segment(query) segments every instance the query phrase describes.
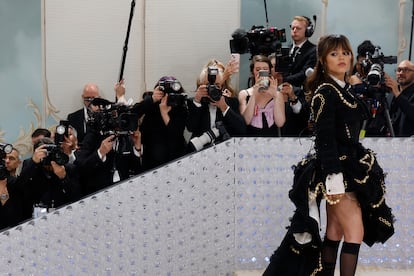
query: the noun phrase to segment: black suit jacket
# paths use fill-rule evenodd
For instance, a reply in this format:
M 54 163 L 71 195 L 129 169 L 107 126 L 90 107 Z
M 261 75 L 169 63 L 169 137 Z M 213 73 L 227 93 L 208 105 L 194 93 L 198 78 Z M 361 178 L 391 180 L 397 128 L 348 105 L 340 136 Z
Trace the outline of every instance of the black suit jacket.
M 392 120 L 395 136 L 405 137 L 414 136 L 414 83 L 408 87 L 402 91 L 402 92 L 397 98 L 393 97 L 392 100 L 390 110 L 390 116 Z
M 309 68 L 315 68 L 317 59 L 316 54 L 316 47 L 314 44 L 307 40 L 297 52 L 294 58 L 294 61 L 290 64 L 289 68 L 289 72 L 283 78 L 285 82 L 288 82 L 294 86 L 302 87 L 306 78 L 305 71 Z
M 78 143 L 82 143 L 83 139 L 85 135 L 85 119 L 84 110 L 83 108 L 81 109 L 69 114 L 67 117 L 67 121 L 68 120 L 70 125 L 76 129 L 77 133 L 77 135 Z
M 102 141 L 106 137 L 91 129 L 86 133 L 81 149 L 75 152 L 76 158 L 75 163 L 78 167 L 80 171 L 81 183 L 83 195 L 88 195 L 114 184 L 113 178 L 115 170 L 117 170 L 120 176 L 120 180 L 124 180 L 140 172 L 141 168 L 140 162 L 141 162 L 140 158 L 135 155 L 132 148 L 133 144 L 128 142 L 130 136 L 120 136 L 118 139 L 128 140 L 122 142 L 123 148 L 125 152 L 121 153 L 111 150 L 106 156 L 105 161 L 102 161 L 99 156 L 97 151 L 100 146 Z
M 237 98 L 231 97 L 225 97 L 226 102 L 230 108 L 224 117 L 219 108 L 217 108 L 216 121 L 222 121 L 227 131 L 230 136 L 244 136 L 246 133 L 246 125 L 244 119 L 239 112 L 239 103 Z M 191 137 L 198 137 L 211 128 L 210 117 L 209 104 L 204 104 L 200 107 L 198 107 L 194 104 L 193 99 L 189 99 L 187 104 L 188 106 L 189 113 L 186 126 L 189 131 L 193 133 Z

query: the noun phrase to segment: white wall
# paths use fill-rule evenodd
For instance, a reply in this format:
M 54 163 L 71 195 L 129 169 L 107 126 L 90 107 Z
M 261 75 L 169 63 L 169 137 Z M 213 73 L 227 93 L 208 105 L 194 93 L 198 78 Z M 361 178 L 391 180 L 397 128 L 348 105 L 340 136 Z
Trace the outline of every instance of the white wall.
M 226 62 L 230 54 L 229 41 L 231 33 L 240 25 L 240 0 L 211 0 L 207 1 L 197 0 L 182 0 L 178 1 L 164 0 L 137 0 L 130 35 L 124 74 L 127 85 L 127 95 L 138 101 L 144 91 L 151 90 L 158 79 L 164 75 L 174 75 L 180 80 L 187 91 L 194 91 L 195 81 L 202 67 L 209 59 L 214 57 Z M 80 96 L 83 85 L 88 82 L 96 82 L 100 87 L 104 97 L 113 101 L 113 87 L 118 78 L 131 4 L 131 0 L 93 0 L 75 1 L 59 0 L 45 1 L 44 18 L 44 50 L 46 86 L 51 104 L 59 111 L 57 115 L 62 118 L 82 105 Z

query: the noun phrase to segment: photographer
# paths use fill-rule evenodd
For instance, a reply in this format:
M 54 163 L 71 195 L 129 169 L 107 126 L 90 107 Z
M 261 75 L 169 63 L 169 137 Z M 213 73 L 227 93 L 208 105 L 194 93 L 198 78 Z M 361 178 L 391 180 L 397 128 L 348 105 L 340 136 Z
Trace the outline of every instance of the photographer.
M 231 87 L 229 78 L 224 64 L 217 60 L 212 59 L 203 68 L 197 80 L 197 89 L 194 98 L 188 100 L 187 103 L 189 113 L 186 125 L 188 130 L 192 133 L 191 139 L 201 136 L 208 131 L 216 128 L 216 122 L 222 122 L 222 127 L 218 137 L 212 137 L 209 142 L 203 146 L 208 146 L 217 138 L 223 140 L 224 136 L 243 136 L 246 132 L 246 126 L 243 119 L 238 110 L 238 101 L 234 94 L 233 88 Z M 189 151 L 193 151 L 192 144 L 190 141 Z
M 82 191 L 83 195 L 88 195 L 107 187 L 121 180 L 124 180 L 140 172 L 141 165 L 140 154 L 140 144 L 137 137 L 134 133 L 138 127 L 138 120 L 139 114 L 133 113 L 131 107 L 120 104 L 111 103 L 104 99 L 97 98 L 91 103 L 98 107 L 98 110 L 92 113 L 92 117 L 88 122 L 88 128 L 81 147 L 75 152 L 76 156 L 75 164 L 79 167 L 81 175 Z
M 9 168 L 6 164 L 8 162 L 3 159 L 8 155 L 12 154 L 13 149 L 10 144 L 6 144 L 0 143 L 0 230 L 4 230 L 6 228 L 14 226 L 21 222 L 25 219 L 23 215 L 23 190 L 20 183 L 17 178 L 11 175 Z
M 144 170 L 152 169 L 184 155 L 186 148 L 186 142 L 184 136 L 185 123 L 187 118 L 188 113 L 185 101 L 184 89 L 182 87 L 180 82 L 173 76 L 164 76 L 155 84 L 153 93 L 147 93 L 143 101 L 138 104 L 133 108 L 144 115 L 140 129 L 142 137 L 141 141 L 146 153 L 142 155 L 142 164 Z
M 304 94 L 301 88 L 293 86 L 289 83 L 285 82 L 282 82 L 281 74 L 276 71 L 278 67 L 276 55 L 273 54 L 268 57 L 270 59 L 272 67 L 271 70 L 271 74 L 274 78 L 278 80 L 278 87 L 279 91 L 283 94 L 285 103 L 285 112 L 286 122 L 280 130 L 280 135 L 286 137 L 291 137 L 304 136 L 309 135 L 309 131 L 307 122 L 310 115 L 310 110 L 309 106 L 306 101 Z
M 257 55 L 252 57 L 250 65 L 250 69 L 252 76 L 253 86 L 239 92 L 239 104 L 240 111 L 247 125 L 247 135 L 257 137 L 275 137 L 280 136 L 279 128 L 283 126 L 285 122 L 285 104 L 283 94 L 277 91 L 277 80 L 270 76 L 271 65 L 270 60 L 265 56 L 261 55 Z
M 414 64 L 408 60 L 403 60 L 398 66 L 396 72 L 397 80 L 392 79 L 389 75 L 385 74 L 385 85 L 390 88 L 392 95 L 390 109 L 390 116 L 392 120 L 395 136 L 404 137 L 414 136 Z
M 389 89 L 384 83 L 384 75 L 383 71 L 384 61 L 388 62 L 386 57 L 379 53 L 379 46 L 374 46 L 370 40 L 365 40 L 358 46 L 356 62 L 354 68 L 353 73 L 350 77 L 349 82 L 352 87 L 352 92 L 360 99 L 364 102 L 369 111 L 369 118 L 364 121 L 363 128 L 361 131 L 361 137 L 386 137 L 393 136 L 393 131 L 391 123 L 388 116 L 388 109 L 387 96 Z
M 25 160 L 19 179 L 23 185 L 25 197 L 25 218 L 30 217 L 37 207 L 48 209 L 58 207 L 78 200 L 81 196 L 80 192 L 79 175 L 75 165 L 68 163 L 69 158 L 58 145 L 55 145 L 53 140 L 49 138 L 41 138 L 35 143 L 32 157 Z

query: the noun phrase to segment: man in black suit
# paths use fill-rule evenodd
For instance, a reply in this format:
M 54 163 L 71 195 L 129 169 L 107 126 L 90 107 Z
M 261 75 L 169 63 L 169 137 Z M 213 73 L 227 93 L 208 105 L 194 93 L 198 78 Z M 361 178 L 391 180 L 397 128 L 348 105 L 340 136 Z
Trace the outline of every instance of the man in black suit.
M 304 85 L 307 75 L 315 67 L 317 59 L 316 54 L 316 45 L 310 42 L 308 39 L 314 33 L 314 26 L 308 17 L 302 16 L 295 16 L 290 26 L 291 30 L 292 45 L 290 51 L 290 56 L 291 62 L 287 73 L 286 71 L 278 80 L 285 87 L 289 87 L 293 88 L 295 96 L 287 95 L 288 100 L 285 107 L 286 113 L 286 122 L 281 131 L 282 136 L 302 136 L 308 134 L 307 125 L 308 127 L 309 109 L 305 100 L 304 89 Z
M 87 124 L 92 107 L 91 103 L 94 98 L 100 97 L 99 89 L 97 85 L 92 83 L 87 83 L 84 87 L 82 95 L 82 99 L 84 104 L 83 108 L 71 113 L 67 116 L 67 120 L 68 120 L 70 125 L 76 130 L 77 134 L 78 143 L 81 144 L 86 132 Z
M 390 118 L 391 116 L 395 136 L 404 137 L 409 137 L 414 135 L 414 64 L 408 60 L 400 62 L 396 71 L 397 77 L 396 81 L 385 73 L 385 85 L 391 89 L 392 94 L 390 93 L 391 100 L 390 111 Z
M 293 44 L 290 51 L 291 63 L 288 71 L 283 77 L 283 81 L 289 83 L 294 86 L 302 88 L 303 84 L 306 79 L 306 70 L 310 68 L 314 68 L 316 64 L 316 45 L 309 41 L 308 39 L 313 33 L 313 25 L 309 18 L 302 16 L 295 16 L 290 26 L 291 28 L 291 35 Z

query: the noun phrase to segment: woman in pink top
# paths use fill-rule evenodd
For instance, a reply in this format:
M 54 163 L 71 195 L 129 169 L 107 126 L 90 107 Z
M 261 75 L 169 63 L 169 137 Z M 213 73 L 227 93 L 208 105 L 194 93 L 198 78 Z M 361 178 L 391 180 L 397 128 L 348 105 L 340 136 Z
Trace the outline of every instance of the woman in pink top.
M 252 75 L 253 86 L 239 92 L 239 106 L 240 112 L 243 116 L 247 125 L 247 136 L 266 137 L 274 137 L 279 136 L 279 128 L 283 126 L 285 122 L 285 107 L 283 95 L 277 89 L 277 81 L 270 76 L 271 65 L 270 60 L 265 56 L 261 55 L 257 55 L 252 57 L 250 68 Z

